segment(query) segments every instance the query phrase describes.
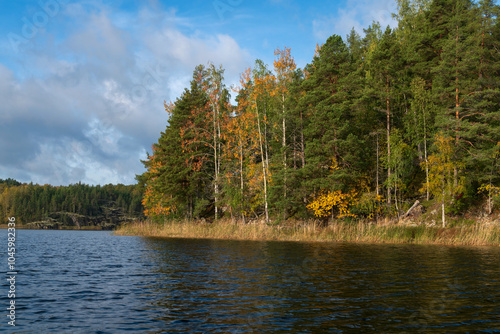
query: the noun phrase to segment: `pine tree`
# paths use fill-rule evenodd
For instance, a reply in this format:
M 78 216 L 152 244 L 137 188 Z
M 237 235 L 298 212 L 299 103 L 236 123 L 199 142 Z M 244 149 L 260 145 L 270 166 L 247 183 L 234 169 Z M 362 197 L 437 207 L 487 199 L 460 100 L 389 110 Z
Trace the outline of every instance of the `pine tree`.
M 468 98 L 475 92 L 477 75 L 473 72 L 477 64 L 477 59 L 471 42 L 473 17 L 471 13 L 471 3 L 467 0 L 456 0 L 449 6 L 452 11 L 448 15 L 447 35 L 443 39 L 439 65 L 433 69 L 436 78 L 433 88 L 437 98 L 442 102 L 437 117 L 438 126 L 444 133 L 455 138 L 456 151 L 455 162 L 461 162 L 465 154 L 467 140 L 464 136 L 471 125 L 468 110 Z M 454 185 L 458 186 L 458 168 L 454 170 Z
M 400 53 L 400 47 L 396 40 L 396 36 L 388 26 L 378 42 L 373 41 L 367 56 L 366 74 L 367 78 L 367 94 L 371 95 L 376 101 L 374 105 L 375 109 L 385 114 L 385 133 L 387 149 L 386 154 L 387 177 L 386 181 L 387 187 L 387 205 L 391 205 L 392 192 L 390 182 L 392 172 L 390 159 L 391 155 L 390 137 L 391 133 L 391 124 L 394 123 L 395 102 L 397 93 L 396 89 L 398 80 L 398 73 L 402 67 Z M 373 129 L 376 131 L 381 129 Z
M 200 65 L 194 71 L 190 90 L 186 89 L 180 98 L 173 104 L 165 103 L 165 107 L 170 116 L 168 125 L 153 148 L 153 152 L 144 163 L 147 169 L 144 177 L 146 186 L 143 204 L 147 210 L 145 214 L 154 218 L 176 210 L 188 217 L 193 217 L 196 206 L 198 215 L 205 210 L 213 193 L 208 189 L 213 179 L 213 175 L 209 169 L 208 163 L 210 159 L 210 125 L 206 117 L 207 111 L 208 97 L 203 89 L 207 74 L 205 68 Z
M 229 105 L 229 93 L 224 89 L 222 68 L 197 67 L 191 86 L 175 104 L 165 105 L 172 115 L 168 126 L 155 146 L 144 179 L 146 209 L 175 209 L 185 217 L 213 214 L 219 218 L 221 206 L 229 210 L 232 217 L 264 216 L 267 223 L 273 218 L 307 215 L 307 208 L 322 217 L 333 215 L 336 209 L 340 216 L 364 215 L 370 217 L 375 212 L 380 213 L 381 185 L 384 181 L 388 209 L 402 210 L 406 200 L 417 197 L 417 189 L 422 186 L 428 200 L 433 196 L 446 207 L 466 180 L 468 194 L 476 198 L 478 189 L 487 195 L 491 210 L 492 197 L 499 186 L 500 115 L 499 54 L 500 25 L 498 21 L 498 6 L 491 0 L 482 0 L 477 3 L 467 0 L 398 0 L 397 29 L 382 30 L 376 21 L 366 29 L 362 38 L 352 29 L 345 44 L 339 36 L 332 36 L 318 48 L 312 62 L 302 71 L 296 69 L 289 49 L 275 51 L 274 75 L 261 60 L 257 60 L 253 70 L 248 70 L 243 74 L 235 108 Z
M 498 79 L 500 75 L 500 49 L 499 18 L 500 8 L 493 1 L 483 0 L 478 3 L 474 9 L 477 16 L 473 22 L 473 29 L 470 36 L 474 58 L 474 71 L 471 75 L 476 77 L 474 91 L 467 98 L 467 114 L 470 125 L 467 132 L 463 134 L 469 143 L 464 161 L 471 177 L 483 189 L 487 189 L 488 205 L 488 213 L 492 212 L 492 190 L 499 185 L 500 177 L 499 157 L 500 141 L 500 83 Z
M 410 112 L 405 115 L 406 120 L 405 124 L 407 133 L 411 143 L 419 149 L 417 149 L 419 156 L 420 164 L 424 164 L 426 189 L 425 190 L 427 200 L 431 199 L 428 185 L 429 183 L 429 166 L 428 159 L 430 143 L 430 138 L 432 138 L 435 113 L 435 109 L 432 103 L 432 96 L 430 91 L 426 87 L 425 81 L 422 78 L 418 77 L 411 82 L 411 93 L 413 97 L 411 104 Z
M 309 194 L 318 194 L 325 190 L 340 190 L 347 192 L 358 183 L 360 175 L 360 156 L 363 151 L 356 127 L 356 122 L 351 111 L 350 96 L 347 80 L 352 69 L 352 60 L 349 50 L 340 37 L 333 35 L 320 48 L 310 67 L 309 77 L 303 83 L 305 93 L 302 104 L 308 106 L 308 123 L 305 130 L 306 144 L 305 152 L 306 156 L 306 164 L 304 174 L 305 180 Z

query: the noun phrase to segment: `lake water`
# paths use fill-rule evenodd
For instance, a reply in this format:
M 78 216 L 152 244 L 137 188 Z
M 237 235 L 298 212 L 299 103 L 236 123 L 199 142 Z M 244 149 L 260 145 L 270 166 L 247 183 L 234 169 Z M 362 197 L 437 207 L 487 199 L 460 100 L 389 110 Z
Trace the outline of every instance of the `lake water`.
M 121 236 L 101 231 L 51 231 L 17 230 L 16 251 L 16 327 L 9 327 L 7 315 L 9 285 L 3 280 L 0 307 L 3 311 L 0 330 L 18 333 L 242 333 L 266 332 L 301 333 L 461 333 L 465 332 L 500 333 L 500 247 L 461 247 L 398 245 L 371 245 L 336 243 L 307 243 L 161 239 Z M 7 273 L 7 230 L 1 230 L 0 244 L 3 272 Z

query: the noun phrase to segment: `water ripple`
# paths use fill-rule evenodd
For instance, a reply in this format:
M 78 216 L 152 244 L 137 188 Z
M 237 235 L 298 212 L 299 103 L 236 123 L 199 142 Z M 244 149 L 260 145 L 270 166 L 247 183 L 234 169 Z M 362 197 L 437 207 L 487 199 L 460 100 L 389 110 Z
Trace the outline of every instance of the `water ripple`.
M 324 332 L 335 333 L 473 332 L 500 333 L 500 283 L 498 272 L 500 265 L 500 249 L 481 247 L 476 248 L 458 247 L 400 245 L 372 245 L 228 241 L 121 237 L 98 231 L 39 231 L 19 230 L 17 264 L 19 271 L 16 281 L 16 333 L 242 333 L 269 332 L 312 333 Z M 8 301 L 3 295 L 1 299 L 5 306 Z M 0 330 L 7 328 L 5 323 L 0 325 Z M 4 292 L 8 283 L 2 282 Z

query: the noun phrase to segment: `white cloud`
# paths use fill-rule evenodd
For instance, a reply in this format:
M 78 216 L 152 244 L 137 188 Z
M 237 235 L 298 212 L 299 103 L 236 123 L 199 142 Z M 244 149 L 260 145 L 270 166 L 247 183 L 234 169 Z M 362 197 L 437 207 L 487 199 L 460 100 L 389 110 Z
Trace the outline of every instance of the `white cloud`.
M 111 126 L 107 126 L 103 124 L 98 119 L 94 119 L 88 123 L 88 129 L 84 129 L 84 134 L 95 147 L 107 155 L 116 155 L 120 153 L 119 140 L 124 136 L 115 127 Z
M 52 25 L 71 22 L 67 29 L 63 25 L 64 34 L 55 38 L 41 36 L 34 38 L 30 46 L 22 55 L 22 75 L 0 64 L 0 133 L 0 178 L 17 177 L 21 181 L 40 183 L 65 184 L 81 181 L 87 183 L 134 183 L 134 176 L 143 171 L 140 159 L 146 159 L 146 152 L 157 139 L 167 123 L 167 115 L 163 107 L 163 100 L 174 100 L 189 84 L 194 66 L 211 62 L 225 66 L 227 83 L 237 83 L 240 73 L 249 63 L 249 55 L 228 35 L 210 35 L 192 30 L 188 20 L 176 17 L 175 12 L 144 8 L 137 13 L 121 15 L 95 1 L 82 4 L 67 4 L 62 12 L 67 20 L 61 19 Z
M 234 39 L 228 35 L 220 34 L 213 36 L 205 36 L 201 34 L 187 35 L 178 30 L 166 27 L 157 31 L 151 31 L 146 34 L 144 42 L 147 47 L 152 53 L 156 59 L 160 59 L 163 64 L 172 68 L 174 74 L 180 71 L 185 73 L 193 71 L 194 67 L 200 64 L 207 65 L 210 61 L 217 65 L 222 63 L 229 76 L 236 76 L 248 66 L 251 62 L 251 58 L 248 52 L 242 49 Z
M 344 38 L 347 36 L 353 27 L 359 34 L 363 35 L 363 29 L 366 28 L 375 21 L 380 22 L 383 31 L 388 24 L 392 27 L 396 26 L 396 22 L 390 15 L 396 11 L 396 2 L 392 0 L 373 1 L 367 0 L 348 0 L 345 8 L 339 8 L 337 15 L 325 16 L 319 17 L 312 22 L 313 26 L 313 31 L 315 38 L 325 41 L 331 35 L 336 34 Z
M 139 169 L 140 165 L 138 154 L 121 157 L 120 161 L 116 160 L 111 160 L 107 161 L 97 156 L 93 150 L 92 145 L 69 138 L 60 138 L 56 141 L 46 141 L 40 144 L 39 150 L 34 158 L 24 162 L 22 166 L 28 175 L 39 184 L 43 184 L 47 183 L 55 185 L 63 185 L 77 182 L 81 180 L 87 183 L 93 184 L 124 183 L 130 183 L 130 164 Z

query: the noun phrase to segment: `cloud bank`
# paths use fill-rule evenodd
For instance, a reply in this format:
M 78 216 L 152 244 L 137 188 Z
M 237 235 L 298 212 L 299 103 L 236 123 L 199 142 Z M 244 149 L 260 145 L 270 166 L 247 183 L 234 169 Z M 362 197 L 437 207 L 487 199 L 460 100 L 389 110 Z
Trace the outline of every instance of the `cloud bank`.
M 242 69 L 250 63 L 248 53 L 230 36 L 222 34 L 210 35 L 191 29 L 189 20 L 177 17 L 175 11 L 162 8 L 156 3 L 146 6 L 135 12 L 121 12 L 100 3 L 88 2 L 75 3 L 55 2 L 60 5 L 57 13 L 40 23 L 36 34 L 26 35 L 21 29 L 16 35 L 26 39 L 15 45 L 19 50 L 14 50 L 8 38 L 1 42 L 1 54 L 13 54 L 0 64 L 0 119 L 0 178 L 12 177 L 25 182 L 62 185 L 80 181 L 91 184 L 134 183 L 134 176 L 143 171 L 140 159 L 146 159 L 146 152 L 164 129 L 168 120 L 162 101 L 176 99 L 189 84 L 194 66 L 211 61 L 226 67 L 226 78 L 235 80 Z M 34 16 L 27 15 L 28 21 L 33 23 Z M 34 15 L 42 8 L 33 8 Z
M 397 25 L 391 14 L 397 12 L 397 6 L 395 1 L 391 0 L 372 1 L 366 0 L 348 0 L 344 8 L 338 8 L 338 12 L 328 16 L 322 16 L 313 20 L 313 32 L 315 37 L 319 39 L 325 40 L 334 33 L 344 38 L 348 35 L 353 27 L 360 35 L 363 35 L 363 29 L 365 29 L 375 21 L 380 23 L 383 31 L 388 24 L 393 27 Z

